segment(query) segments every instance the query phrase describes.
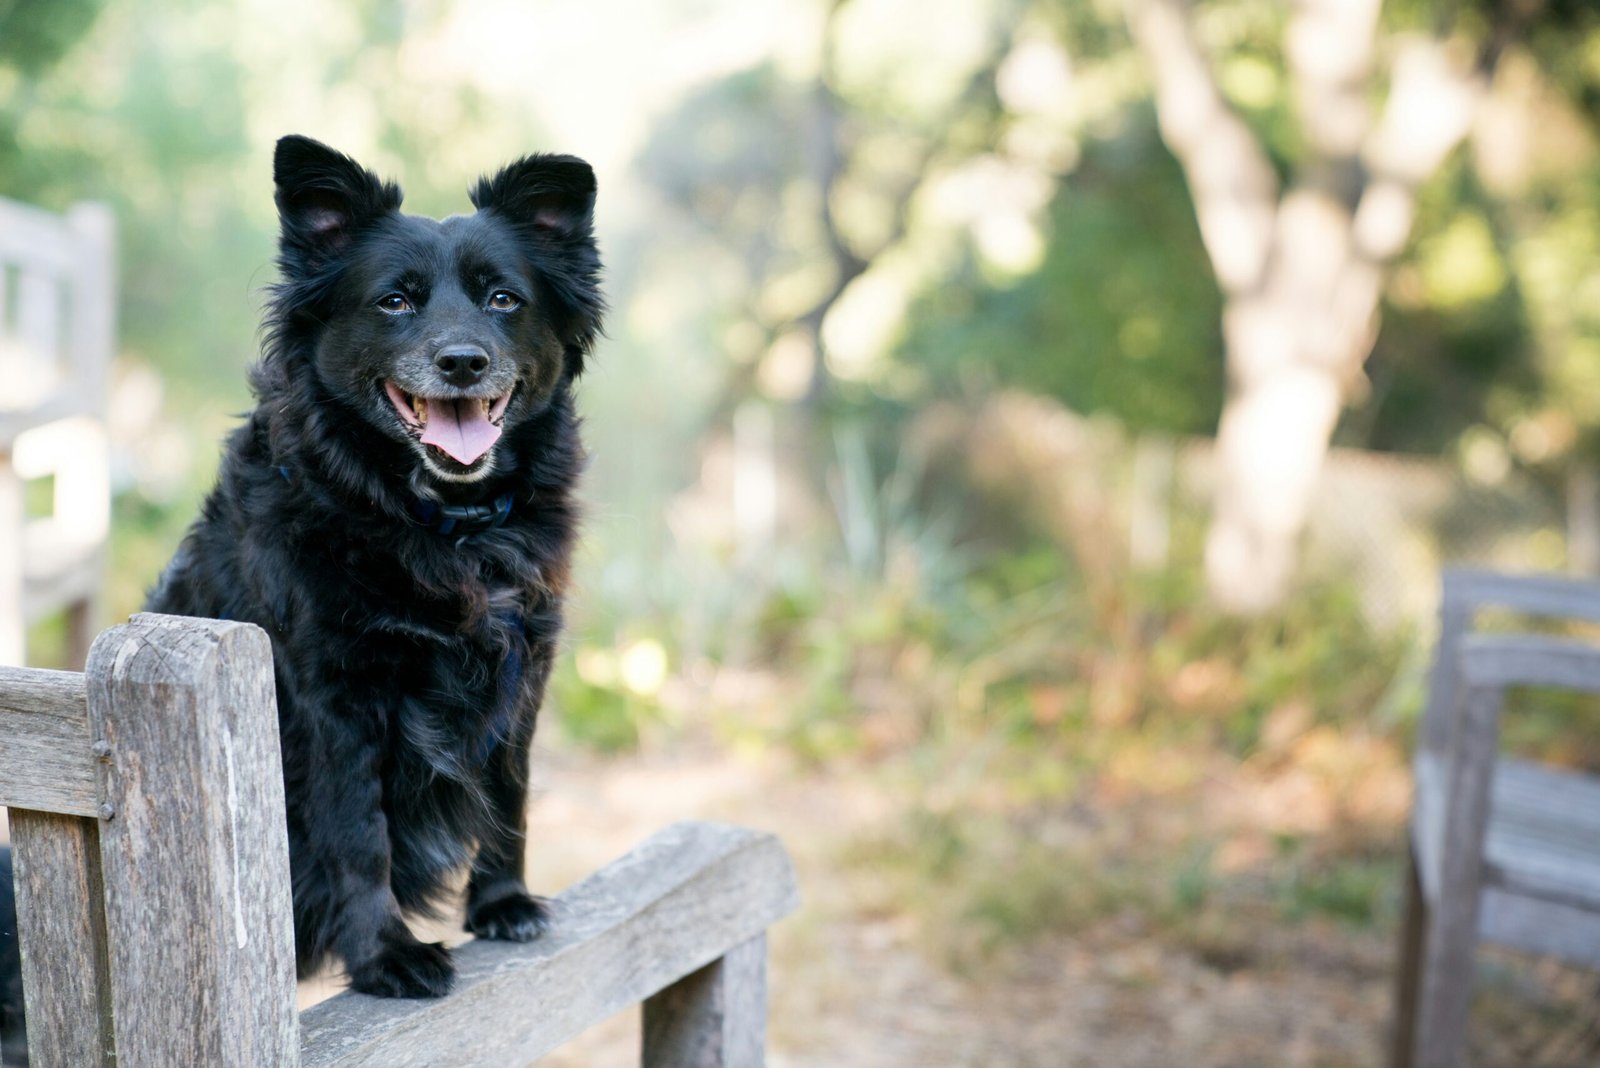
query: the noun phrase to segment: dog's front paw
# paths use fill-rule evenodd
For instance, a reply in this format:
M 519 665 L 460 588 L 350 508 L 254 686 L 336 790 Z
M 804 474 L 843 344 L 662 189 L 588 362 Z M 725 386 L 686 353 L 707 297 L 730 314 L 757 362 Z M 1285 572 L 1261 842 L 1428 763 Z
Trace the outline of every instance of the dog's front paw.
M 550 927 L 552 922 L 552 911 L 548 903 L 523 891 L 519 890 L 499 897 L 472 905 L 468 910 L 465 929 L 480 938 L 524 942 L 532 940 Z
M 351 988 L 378 997 L 410 998 L 436 998 L 449 992 L 455 975 L 448 948 L 439 943 L 425 943 L 413 939 L 388 941 L 374 957 L 351 970 Z

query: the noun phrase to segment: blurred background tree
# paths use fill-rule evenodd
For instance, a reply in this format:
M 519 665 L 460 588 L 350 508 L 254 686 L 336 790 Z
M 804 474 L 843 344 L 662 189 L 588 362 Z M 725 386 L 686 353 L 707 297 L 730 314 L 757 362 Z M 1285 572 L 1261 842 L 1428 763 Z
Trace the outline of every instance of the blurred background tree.
M 1421 30 L 1397 14 L 1398 33 L 1384 25 L 1377 0 L 1297 4 L 1284 26 L 1280 53 L 1286 84 L 1262 102 L 1280 126 L 1290 112 L 1295 120 L 1270 158 L 1266 141 L 1223 94 L 1201 45 L 1187 0 L 1135 0 L 1127 5 L 1130 26 L 1155 75 L 1157 108 L 1166 142 L 1184 166 L 1213 269 L 1222 290 L 1230 391 L 1218 432 L 1221 476 L 1207 548 L 1207 568 L 1213 594 L 1230 607 L 1255 611 L 1279 602 L 1288 589 L 1319 468 L 1346 399 L 1364 380 L 1362 369 L 1376 338 L 1384 276 L 1410 237 L 1419 186 L 1431 178 L 1469 132 L 1505 49 L 1542 16 L 1571 33 L 1574 10 L 1549 8 L 1540 0 L 1493 3 L 1470 10 L 1446 10 Z M 1380 57 L 1391 63 L 1381 118 L 1369 100 Z

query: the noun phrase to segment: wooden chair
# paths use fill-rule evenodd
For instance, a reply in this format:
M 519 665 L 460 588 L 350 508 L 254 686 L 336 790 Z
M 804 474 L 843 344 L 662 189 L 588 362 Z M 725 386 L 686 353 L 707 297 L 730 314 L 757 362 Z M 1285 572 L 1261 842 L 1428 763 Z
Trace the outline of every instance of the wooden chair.
M 10 807 L 29 1043 L 34 1068 L 173 1066 L 524 1065 L 613 1013 L 643 1001 L 643 1063 L 649 1068 L 757 1068 L 764 1059 L 766 929 L 797 906 L 795 875 L 782 845 L 771 835 L 709 823 L 676 823 L 556 898 L 554 930 L 530 944 L 470 942 L 454 951 L 458 975 L 453 993 L 434 1001 L 392 1001 L 347 992 L 297 1013 L 285 814 L 269 640 L 253 625 L 145 614 L 98 636 L 85 674 L 0 667 L 0 803 Z
M 1477 610 L 1501 607 L 1530 615 L 1600 622 L 1600 583 L 1453 570 L 1443 576 L 1439 637 L 1415 762 L 1415 789 L 1408 898 L 1399 972 L 1393 1065 L 1445 1068 L 1462 1064 L 1475 946 L 1480 939 L 1600 968 L 1600 778 L 1556 770 L 1498 754 L 1499 717 L 1507 689 L 1537 685 L 1600 694 L 1600 648 L 1578 641 L 1532 635 L 1470 634 Z

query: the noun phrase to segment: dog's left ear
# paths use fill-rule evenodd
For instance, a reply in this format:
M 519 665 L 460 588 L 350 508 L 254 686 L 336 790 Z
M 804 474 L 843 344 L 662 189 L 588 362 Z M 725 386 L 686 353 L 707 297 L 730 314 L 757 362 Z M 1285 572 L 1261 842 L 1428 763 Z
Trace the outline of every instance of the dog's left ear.
M 351 158 L 311 138 L 292 134 L 278 140 L 274 158 L 275 197 L 280 216 L 280 262 L 286 274 L 301 278 L 318 272 L 347 251 L 358 232 L 382 216 L 398 210 L 403 195 L 397 185 L 385 182 Z
M 481 178 L 470 192 L 471 201 L 478 210 L 493 210 L 528 230 L 535 237 L 559 243 L 591 240 L 597 183 L 592 168 L 584 161 L 574 156 L 541 154 L 528 156 L 509 165 L 492 177 Z
M 605 303 L 599 291 L 600 260 L 592 229 L 597 185 L 592 168 L 581 159 L 568 155 L 532 155 L 510 164 L 492 177 L 481 178 L 469 193 L 474 207 L 505 219 L 525 236 L 533 265 L 554 298 L 557 324 L 567 348 L 568 370 L 575 376 L 583 371 L 583 359 L 599 333 Z

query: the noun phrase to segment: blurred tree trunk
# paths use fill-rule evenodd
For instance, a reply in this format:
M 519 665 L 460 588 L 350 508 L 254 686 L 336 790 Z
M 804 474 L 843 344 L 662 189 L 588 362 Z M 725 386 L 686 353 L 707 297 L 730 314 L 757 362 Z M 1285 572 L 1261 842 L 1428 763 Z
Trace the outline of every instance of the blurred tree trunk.
M 1189 0 L 1125 0 L 1129 30 L 1152 70 L 1160 132 L 1186 174 L 1202 237 L 1224 298 L 1223 325 L 1229 387 L 1217 435 L 1218 483 L 1206 549 L 1207 578 L 1214 598 L 1229 610 L 1254 613 L 1276 604 L 1287 592 L 1317 480 L 1340 410 L 1365 381 L 1361 370 L 1376 337 L 1384 269 L 1404 247 L 1412 226 L 1417 189 L 1464 138 L 1507 36 L 1533 5 L 1506 3 L 1506 17 L 1473 59 L 1442 36 L 1398 41 L 1386 102 L 1376 122 L 1369 106 L 1381 0 L 1298 0 L 1288 23 L 1286 49 L 1289 79 L 1304 146 L 1285 190 L 1259 139 L 1224 99 L 1196 37 Z
M 791 518 L 800 519 L 828 499 L 827 476 L 834 459 L 834 442 L 827 412 L 836 384 L 829 368 L 823 325 L 848 288 L 907 237 L 912 200 L 939 161 L 963 149 L 951 136 L 973 112 L 995 111 L 995 79 L 1027 6 L 1017 0 L 999 2 L 985 52 L 950 103 L 945 118 L 931 127 L 898 182 L 885 182 L 881 189 L 889 217 L 885 231 L 868 245 L 853 239 L 837 213 L 841 187 L 850 177 L 855 156 L 862 151 L 863 131 L 851 127 L 851 103 L 841 94 L 837 64 L 840 15 L 850 0 L 828 0 L 821 35 L 817 76 L 810 95 L 805 159 L 814 194 L 823 255 L 832 279 L 814 303 L 788 321 L 768 325 L 765 331 L 771 340 L 785 335 L 801 339 L 809 352 L 805 382 L 795 398 L 775 407 L 776 436 L 783 454 L 806 458 L 799 472 L 805 484 L 791 487 L 811 499 L 790 503 Z M 754 367 L 725 393 L 734 406 L 748 398 Z

